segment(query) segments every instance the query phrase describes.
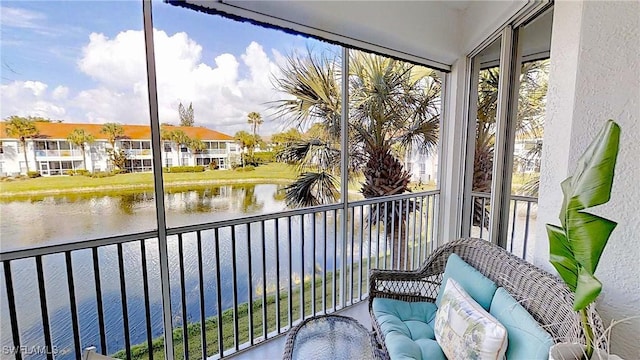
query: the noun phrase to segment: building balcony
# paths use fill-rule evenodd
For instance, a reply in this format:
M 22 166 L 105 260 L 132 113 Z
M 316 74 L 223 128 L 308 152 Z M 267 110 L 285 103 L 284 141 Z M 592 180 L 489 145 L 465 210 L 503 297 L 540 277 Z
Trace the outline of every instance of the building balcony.
M 152 153 L 151 149 L 124 149 L 125 154 L 129 157 L 152 158 Z
M 35 150 L 36 157 L 45 157 L 49 158 L 56 157 L 62 157 L 66 158 L 73 157 L 80 159 L 82 159 L 82 150 L 72 149 L 74 150 Z

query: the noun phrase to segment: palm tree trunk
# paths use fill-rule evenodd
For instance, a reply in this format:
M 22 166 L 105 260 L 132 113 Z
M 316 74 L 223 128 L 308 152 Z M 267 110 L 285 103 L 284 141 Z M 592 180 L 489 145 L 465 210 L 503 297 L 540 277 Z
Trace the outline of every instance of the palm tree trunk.
M 397 259 L 395 270 L 402 270 L 411 269 L 410 259 L 408 259 L 406 255 L 408 254 L 407 241 L 406 237 L 407 233 L 406 225 L 405 221 L 401 220 L 401 216 L 398 216 L 396 224 L 397 224 L 392 237 L 391 241 L 394 251 L 394 258 Z
M 24 156 L 25 163 L 27 175 L 29 173 L 30 169 L 29 170 L 28 159 L 26 149 L 26 142 L 25 140 L 21 140 L 22 144 Z
M 87 170 L 87 165 L 86 160 L 85 149 L 83 145 L 81 148 L 83 159 L 83 166 L 84 170 Z

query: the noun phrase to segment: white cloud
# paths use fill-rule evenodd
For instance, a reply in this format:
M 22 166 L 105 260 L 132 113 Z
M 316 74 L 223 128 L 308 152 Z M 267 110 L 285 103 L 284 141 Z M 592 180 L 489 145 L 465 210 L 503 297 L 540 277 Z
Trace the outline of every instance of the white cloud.
M 4 27 L 11 27 L 31 29 L 40 29 L 42 20 L 46 18 L 44 14 L 24 9 L 2 6 L 0 9 L 0 24 Z
M 63 119 L 66 114 L 65 108 L 58 103 L 54 98 L 52 92 L 47 91 L 48 85 L 38 81 L 13 81 L 11 83 L 0 85 L 0 93 L 2 94 L 0 104 L 2 118 L 12 115 L 27 116 L 41 116 L 56 119 Z
M 270 58 L 261 45 L 256 42 L 249 43 L 243 54 L 236 55 L 225 53 L 209 59 L 203 58 L 203 47 L 183 32 L 171 35 L 161 30 L 154 30 L 160 122 L 179 124 L 178 103 L 193 103 L 196 125 L 209 127 L 229 134 L 248 128 L 246 116 L 251 111 L 259 111 L 265 120 L 260 132 L 267 134 L 281 129 L 280 124 L 270 121 L 270 111 L 265 103 L 283 97 L 272 88 L 270 77 L 278 71 L 278 64 L 283 62 L 283 55 L 272 49 Z M 148 124 L 149 116 L 144 39 L 142 31 L 128 30 L 109 38 L 103 34 L 91 33 L 77 61 L 78 69 L 96 82 L 84 89 L 72 91 L 62 83 L 49 92 L 47 85 L 37 81 L 8 84 L 7 93 L 3 84 L 1 117 L 15 114 L 28 115 L 23 112 L 38 104 L 41 117 L 63 118 L 69 122 L 112 122 Z

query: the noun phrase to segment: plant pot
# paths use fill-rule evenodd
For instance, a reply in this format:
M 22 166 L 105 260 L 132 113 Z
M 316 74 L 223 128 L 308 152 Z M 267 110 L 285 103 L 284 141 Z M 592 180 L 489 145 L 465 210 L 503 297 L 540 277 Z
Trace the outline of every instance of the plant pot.
M 549 353 L 549 360 L 581 360 L 585 354 L 585 345 L 570 343 L 561 343 L 551 346 Z M 596 349 L 589 360 L 623 360 L 618 356 L 609 354 L 602 350 Z

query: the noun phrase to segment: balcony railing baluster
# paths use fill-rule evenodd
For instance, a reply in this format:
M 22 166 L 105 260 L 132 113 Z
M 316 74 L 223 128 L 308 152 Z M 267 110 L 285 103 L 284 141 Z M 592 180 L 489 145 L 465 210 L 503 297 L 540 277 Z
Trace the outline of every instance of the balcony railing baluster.
M 36 264 L 36 268 L 38 283 L 38 289 L 40 301 L 40 306 L 41 312 L 44 337 L 46 349 L 53 349 L 52 345 L 51 330 L 49 322 L 49 316 L 47 307 L 46 290 L 46 286 L 44 277 L 44 273 L 42 263 L 42 256 L 37 256 L 35 259 Z M 53 354 L 51 351 L 47 353 L 47 359 L 49 360 L 53 359 Z
M 516 219 L 518 204 L 518 200 L 513 200 L 513 213 L 510 215 L 512 216 L 511 225 L 510 247 L 509 251 L 513 254 L 513 246 L 515 241 L 515 237 L 516 223 L 517 217 Z
M 248 294 L 248 306 L 247 310 L 248 322 L 248 330 L 249 342 L 252 346 L 254 342 L 253 319 L 253 298 L 252 267 L 252 262 L 251 243 L 252 237 L 250 224 L 248 223 L 246 224 L 247 240 L 246 247 L 247 261 L 248 273 L 247 271 Z
M 184 359 L 187 360 L 189 357 L 189 351 L 188 320 L 189 320 L 187 311 L 186 294 L 185 274 L 184 261 L 184 247 L 183 238 L 182 234 L 178 234 L 178 250 L 180 282 L 181 311 L 181 315 L 183 331 L 183 349 Z
M 214 230 L 214 235 L 215 267 L 215 274 L 214 272 L 216 287 L 216 302 L 217 322 L 218 344 L 218 353 L 222 358 L 224 355 L 223 328 L 222 305 L 221 282 L 220 252 L 219 239 L 219 228 L 216 227 Z
M 3 264 L 6 292 L 7 292 L 8 308 L 10 320 L 12 337 L 13 343 L 13 349 L 20 349 L 20 334 L 18 326 L 15 298 L 12 275 L 11 266 L 11 261 L 7 259 Z M 15 355 L 16 360 L 22 360 L 22 353 L 16 350 Z
M 292 263 L 293 258 L 292 241 L 292 226 L 291 216 L 287 216 L 287 224 L 288 234 L 287 238 L 288 242 L 288 296 L 288 327 L 292 329 L 293 323 L 293 297 L 292 272 L 293 268 Z
M 267 296 L 267 282 L 266 277 L 267 273 L 266 264 L 266 254 L 265 231 L 265 222 L 263 219 L 260 223 L 261 231 L 261 243 L 262 265 L 262 313 L 263 335 L 263 340 L 267 339 L 268 335 Z M 251 303 L 248 305 L 251 307 Z
M 280 219 L 275 219 L 274 222 L 275 259 L 276 281 L 275 280 L 276 285 L 275 312 L 276 314 L 275 319 L 276 333 L 280 335 L 281 329 L 281 314 L 280 301 L 281 303 L 280 294 L 280 253 L 279 249 L 280 241 L 279 223 Z
M 322 304 L 323 314 L 327 314 L 327 275 L 326 277 L 327 269 L 327 211 L 322 211 L 323 217 L 323 260 L 322 283 Z
M 334 229 L 334 243 L 333 250 L 334 248 L 333 255 L 333 266 L 332 289 L 332 307 L 334 311 L 337 309 L 337 279 L 338 275 L 337 268 L 337 261 L 338 255 L 337 251 L 338 243 L 338 228 L 337 226 L 338 222 L 337 209 L 333 209 Z
M 312 260 L 311 283 L 311 314 L 313 317 L 316 313 L 316 269 L 315 264 L 316 264 L 315 260 L 316 250 L 316 213 L 309 214 L 311 221 L 311 227 L 312 239 L 311 244 Z
M 204 276 L 203 262 L 202 253 L 202 236 L 201 231 L 197 231 L 197 241 L 198 275 L 199 294 L 200 316 L 201 342 L 201 353 L 202 359 L 206 359 L 207 357 L 206 318 L 205 305 Z M 149 348 L 151 348 L 151 343 L 149 343 Z M 147 315 L 148 319 L 150 318 L 150 315 Z M 144 270 L 146 274 L 146 266 Z
M 239 351 L 239 328 L 238 305 L 238 295 L 237 268 L 236 245 L 236 225 L 232 225 L 230 229 L 231 229 L 231 250 L 232 272 L 233 301 L 233 316 L 234 322 L 233 326 L 234 334 L 234 345 L 235 351 Z
M 358 290 L 359 300 L 362 300 L 363 291 L 362 290 L 362 269 L 363 269 L 362 265 L 364 258 L 363 254 L 364 230 L 364 216 L 363 212 L 364 206 L 359 206 L 360 218 L 360 224 L 359 231 L 360 233 L 358 257 L 359 261 L 358 284 Z
M 146 240 L 140 240 L 141 262 L 141 266 L 143 281 L 143 290 L 145 313 L 145 321 L 147 341 L 147 345 L 148 349 L 152 349 L 153 338 L 152 337 L 151 314 L 150 308 L 149 289 L 148 271 L 147 267 L 146 252 Z M 149 359 L 152 360 L 153 358 L 153 351 L 149 351 Z
M 77 357 L 81 352 L 79 326 L 75 289 L 75 285 L 73 279 L 73 266 L 70 250 L 65 253 L 65 263 L 67 274 L 67 279 L 69 295 L 72 330 L 74 338 L 74 349 Z M 128 331 L 126 331 L 125 338 L 125 343 L 130 349 L 130 343 L 127 343 L 128 337 Z M 126 313 L 123 313 L 124 318 L 126 322 Z M 124 272 L 122 272 L 121 278 L 124 278 Z
M 97 246 L 92 249 L 92 257 L 94 276 L 96 295 L 97 314 L 98 320 L 98 327 L 100 339 L 100 352 L 106 355 L 107 353 L 106 330 L 105 329 L 104 313 L 102 295 L 102 291 L 100 273 L 99 252 Z
M 300 223 L 300 238 L 301 243 L 300 262 L 301 262 L 300 267 L 300 321 L 303 321 L 305 318 L 305 291 L 304 286 L 305 270 L 304 266 L 305 246 L 304 216 L 304 214 L 299 215 Z

